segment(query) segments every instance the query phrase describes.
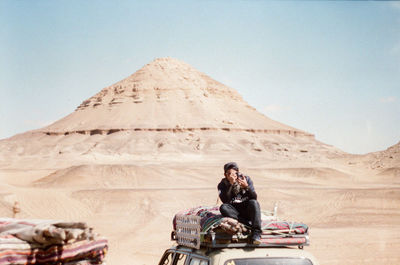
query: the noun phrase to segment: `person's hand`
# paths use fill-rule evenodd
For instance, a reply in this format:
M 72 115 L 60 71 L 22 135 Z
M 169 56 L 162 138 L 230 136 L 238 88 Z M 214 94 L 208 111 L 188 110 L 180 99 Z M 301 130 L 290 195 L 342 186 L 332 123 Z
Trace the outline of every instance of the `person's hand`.
M 231 169 L 232 170 L 230 170 L 227 172 L 225 174 L 226 179 L 228 180 L 231 185 L 233 185 L 237 180 L 237 173 L 236 171 Z
M 242 187 L 240 188 L 247 189 L 249 185 L 248 184 L 247 180 L 246 179 L 243 175 L 239 175 L 241 176 L 237 178 L 237 180 L 239 184 Z

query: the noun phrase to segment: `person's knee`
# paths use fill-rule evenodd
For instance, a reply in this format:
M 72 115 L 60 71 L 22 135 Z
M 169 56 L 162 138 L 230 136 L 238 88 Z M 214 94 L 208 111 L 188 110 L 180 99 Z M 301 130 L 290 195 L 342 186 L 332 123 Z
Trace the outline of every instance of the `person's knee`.
M 229 206 L 230 205 L 226 203 L 222 203 L 224 204 L 221 204 L 220 209 L 227 209 Z
M 229 211 L 230 207 L 230 205 L 225 203 L 221 205 L 219 209 L 222 215 L 223 215 Z
M 257 200 L 253 199 L 249 200 L 249 207 L 250 207 L 254 209 L 259 209 L 260 207 L 259 202 Z

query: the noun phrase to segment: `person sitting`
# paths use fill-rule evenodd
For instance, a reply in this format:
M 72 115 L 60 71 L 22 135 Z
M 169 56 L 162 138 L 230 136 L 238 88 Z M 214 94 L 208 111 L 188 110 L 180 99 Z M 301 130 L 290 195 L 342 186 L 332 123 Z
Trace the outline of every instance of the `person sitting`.
M 223 203 L 220 207 L 221 216 L 233 218 L 246 225 L 250 226 L 252 229 L 252 240 L 253 244 L 261 244 L 261 214 L 259 202 L 257 200 L 257 195 L 254 188 L 253 182 L 248 175 L 246 176 L 239 172 L 238 164 L 234 162 L 230 162 L 224 165 L 224 177 L 217 186 L 219 194 L 219 197 Z

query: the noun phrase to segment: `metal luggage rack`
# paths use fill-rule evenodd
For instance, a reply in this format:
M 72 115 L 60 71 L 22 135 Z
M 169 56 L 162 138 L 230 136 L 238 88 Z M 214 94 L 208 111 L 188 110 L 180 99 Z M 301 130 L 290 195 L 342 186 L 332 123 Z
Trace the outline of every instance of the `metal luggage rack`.
M 180 245 L 191 248 L 200 249 L 201 246 L 208 248 L 250 248 L 273 247 L 296 246 L 301 249 L 305 246 L 309 246 L 309 237 L 308 233 L 302 234 L 280 233 L 277 231 L 272 231 L 280 234 L 262 235 L 262 239 L 263 243 L 257 245 L 248 242 L 248 235 L 232 235 L 217 233 L 211 230 L 207 232 L 201 232 L 201 226 L 200 224 L 201 218 L 198 216 L 181 215 L 183 216 L 177 216 L 176 221 L 176 230 L 171 232 L 171 240 L 176 241 Z

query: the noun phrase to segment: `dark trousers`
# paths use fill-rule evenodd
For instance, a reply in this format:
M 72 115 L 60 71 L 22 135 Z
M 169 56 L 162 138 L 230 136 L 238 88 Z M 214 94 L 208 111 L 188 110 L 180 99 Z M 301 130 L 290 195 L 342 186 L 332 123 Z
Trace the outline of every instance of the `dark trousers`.
M 241 203 L 236 203 L 232 204 L 228 203 L 225 203 L 220 206 L 220 211 L 223 217 L 230 217 L 237 220 L 242 223 L 251 226 L 254 233 L 261 233 L 261 215 L 260 206 L 257 200 L 252 199 Z

